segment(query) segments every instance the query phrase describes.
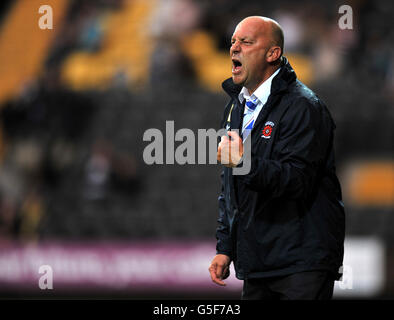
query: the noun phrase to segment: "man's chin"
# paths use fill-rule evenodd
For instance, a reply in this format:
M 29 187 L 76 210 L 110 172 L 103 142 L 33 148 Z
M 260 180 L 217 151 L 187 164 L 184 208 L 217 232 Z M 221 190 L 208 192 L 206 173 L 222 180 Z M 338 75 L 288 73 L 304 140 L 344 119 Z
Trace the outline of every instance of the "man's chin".
M 244 81 L 245 80 L 241 78 L 241 77 L 233 75 L 232 78 L 234 84 L 239 85 L 243 85 Z

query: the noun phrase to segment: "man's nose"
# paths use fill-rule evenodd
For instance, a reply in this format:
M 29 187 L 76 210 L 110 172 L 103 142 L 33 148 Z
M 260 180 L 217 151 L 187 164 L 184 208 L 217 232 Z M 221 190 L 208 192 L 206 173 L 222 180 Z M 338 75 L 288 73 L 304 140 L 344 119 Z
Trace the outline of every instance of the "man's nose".
M 230 55 L 232 55 L 234 53 L 238 53 L 240 50 L 240 46 L 238 41 L 236 41 L 231 45 L 230 50 Z

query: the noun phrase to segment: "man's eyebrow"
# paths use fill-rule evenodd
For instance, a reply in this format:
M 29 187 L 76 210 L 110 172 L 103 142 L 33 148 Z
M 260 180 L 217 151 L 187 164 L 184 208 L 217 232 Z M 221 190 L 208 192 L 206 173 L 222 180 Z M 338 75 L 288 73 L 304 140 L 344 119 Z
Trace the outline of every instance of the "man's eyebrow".
M 246 41 L 244 40 L 253 41 L 253 38 L 252 38 L 248 36 L 243 36 L 245 37 L 238 37 L 240 41 Z M 231 40 L 232 41 L 234 41 L 236 37 L 232 37 Z

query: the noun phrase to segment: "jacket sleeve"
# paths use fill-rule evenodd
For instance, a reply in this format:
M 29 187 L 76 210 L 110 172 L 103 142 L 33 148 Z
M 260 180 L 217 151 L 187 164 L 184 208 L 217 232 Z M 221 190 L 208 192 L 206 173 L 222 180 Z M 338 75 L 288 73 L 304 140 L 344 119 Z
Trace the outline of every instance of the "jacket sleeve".
M 326 156 L 332 133 L 332 120 L 322 104 L 318 101 L 312 101 L 303 97 L 295 100 L 281 119 L 277 134 L 270 159 L 263 159 L 256 153 L 251 152 L 251 169 L 248 175 L 240 176 L 251 190 L 266 193 L 269 197 L 274 198 L 285 196 L 291 198 L 307 198 L 313 191 L 319 168 L 321 168 Z
M 216 253 L 219 254 L 224 254 L 232 258 L 232 242 L 230 232 L 230 226 L 229 224 L 225 200 L 224 189 L 224 184 L 223 180 L 224 176 L 224 170 L 222 170 L 221 177 L 221 192 L 218 198 L 219 210 L 218 226 L 216 230 L 216 240 L 217 238 Z

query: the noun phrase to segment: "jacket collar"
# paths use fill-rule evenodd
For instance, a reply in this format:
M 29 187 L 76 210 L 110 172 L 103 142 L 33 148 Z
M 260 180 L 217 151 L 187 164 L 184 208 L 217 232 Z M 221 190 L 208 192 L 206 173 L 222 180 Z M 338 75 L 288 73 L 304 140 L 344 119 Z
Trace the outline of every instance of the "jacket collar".
M 285 91 L 290 84 L 297 78 L 295 72 L 289 63 L 287 58 L 283 56 L 282 58 L 281 69 L 277 75 L 272 81 L 271 94 L 273 95 L 279 93 L 277 92 Z M 231 77 L 222 83 L 222 87 L 224 90 L 230 97 L 238 99 L 238 96 L 242 88 L 242 86 L 234 84 L 234 83 Z

